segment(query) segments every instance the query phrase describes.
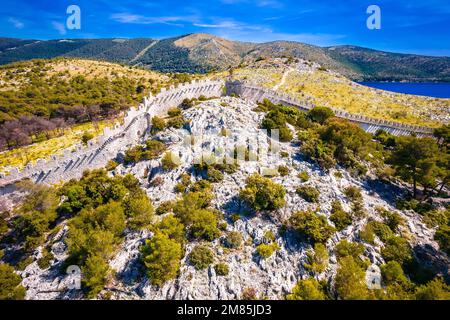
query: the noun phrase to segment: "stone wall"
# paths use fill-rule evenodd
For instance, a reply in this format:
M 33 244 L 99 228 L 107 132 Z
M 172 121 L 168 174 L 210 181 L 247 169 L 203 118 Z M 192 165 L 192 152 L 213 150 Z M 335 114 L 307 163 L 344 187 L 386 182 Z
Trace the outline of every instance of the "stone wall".
M 52 155 L 50 160 L 38 159 L 35 165 L 29 164 L 21 171 L 14 167 L 8 174 L 0 176 L 0 195 L 9 192 L 11 184 L 24 178 L 28 178 L 37 183 L 54 183 L 80 177 L 85 170 L 105 167 L 108 161 L 115 158 L 118 152 L 123 151 L 140 142 L 150 131 L 152 117 L 165 115 L 168 109 L 179 105 L 185 98 L 218 97 L 224 94 L 238 94 L 241 98 L 256 102 L 267 98 L 273 102 L 296 107 L 304 111 L 308 111 L 314 107 L 286 94 L 240 82 L 203 80 L 172 86 L 167 89 L 163 88 L 155 97 L 151 95 L 145 98 L 138 108 L 131 108 L 126 114 L 122 124 L 117 123 L 111 128 L 105 128 L 103 134 L 88 142 L 87 146 L 79 144 L 71 150 L 64 150 L 62 155 Z M 395 135 L 403 135 L 414 133 L 420 136 L 431 135 L 433 131 L 429 128 L 408 125 L 381 120 L 373 119 L 364 116 L 347 113 L 341 110 L 334 110 L 336 116 L 347 119 L 360 125 L 365 131 L 373 133 L 379 129 L 383 129 Z
M 155 96 L 145 97 L 142 103 L 137 108 L 132 108 L 127 111 L 122 124 L 117 123 L 111 128 L 105 128 L 102 135 L 88 142 L 86 146 L 79 144 L 72 149 L 65 149 L 62 155 L 54 155 L 48 160 L 38 159 L 34 165 L 30 163 L 21 171 L 16 168 L 12 169 L 9 174 L 0 176 L 0 195 L 8 192 L 6 186 L 22 179 L 28 178 L 37 183 L 55 183 L 81 177 L 85 170 L 105 167 L 108 161 L 115 158 L 119 151 L 123 151 L 141 141 L 144 136 L 149 132 L 152 117 L 156 115 L 161 116 L 166 114 L 167 110 L 180 104 L 184 98 L 213 97 L 222 95 L 225 82 L 205 80 L 185 83 L 162 90 Z
M 311 110 L 314 106 L 289 95 L 285 93 L 263 88 L 244 82 L 234 81 L 236 82 L 227 82 L 226 88 L 228 95 L 234 93 L 247 100 L 255 102 L 260 102 L 264 99 L 268 99 L 274 103 L 278 104 L 279 103 L 286 105 L 293 106 L 305 111 Z M 433 132 L 432 128 L 418 126 L 414 126 L 385 120 L 375 119 L 361 115 L 348 113 L 345 111 L 337 109 L 332 109 L 337 117 L 344 118 L 358 124 L 366 131 L 374 134 L 377 130 L 382 129 L 397 136 L 406 135 L 413 133 L 420 137 L 423 136 L 431 136 Z

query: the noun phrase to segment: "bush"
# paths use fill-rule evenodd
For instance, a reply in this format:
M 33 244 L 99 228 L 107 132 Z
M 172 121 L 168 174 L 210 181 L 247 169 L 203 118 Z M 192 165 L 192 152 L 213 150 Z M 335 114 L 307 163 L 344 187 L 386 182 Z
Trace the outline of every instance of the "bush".
M 335 231 L 334 227 L 329 225 L 325 216 L 318 215 L 314 212 L 310 211 L 302 211 L 294 213 L 290 218 L 289 221 L 290 226 L 295 230 L 301 235 L 306 237 L 309 241 L 323 243 L 327 241 L 331 237 Z
M 157 140 L 147 140 L 145 144 L 146 144 L 145 150 L 143 154 L 143 158 L 146 160 L 149 160 L 158 158 L 166 149 L 166 148 L 165 144 Z
M 84 144 L 87 145 L 88 141 L 92 140 L 94 138 L 94 134 L 90 132 L 86 131 L 83 134 L 81 139 Z
M 157 231 L 152 238 L 146 241 L 146 243 L 142 250 L 142 260 L 147 270 L 147 274 L 152 284 L 160 286 L 167 281 L 175 278 L 180 267 L 180 261 L 183 254 L 182 245 L 174 239 L 169 238 L 166 234 Z
M 334 112 L 329 108 L 325 107 L 314 107 L 314 108 L 310 110 L 307 114 L 307 116 L 311 121 L 321 123 L 319 124 L 324 124 L 326 120 L 334 116 Z
M 214 259 L 214 255 L 211 249 L 205 246 L 201 245 L 196 245 L 189 254 L 188 256 L 190 264 L 194 266 L 196 270 L 201 270 L 206 269 L 209 265 L 213 263 Z
M 175 204 L 173 201 L 164 201 L 166 202 L 162 202 L 156 210 L 155 214 L 156 213 L 158 215 L 162 215 L 167 213 L 171 211 L 173 208 Z
M 332 203 L 331 215 L 330 216 L 330 221 L 332 221 L 338 231 L 341 231 L 353 223 L 351 214 L 345 211 L 344 210 L 340 201 L 335 199 Z
M 387 285 L 393 285 L 395 284 L 404 285 L 408 283 L 408 279 L 406 277 L 400 264 L 396 261 L 389 261 L 389 262 L 385 264 L 380 267 L 384 283 Z
M 385 242 L 394 235 L 394 234 L 390 228 L 385 224 L 381 222 L 377 221 L 369 221 L 367 225 L 382 242 Z
M 441 250 L 447 253 L 447 255 L 450 255 L 450 226 L 448 225 L 444 225 L 439 228 L 436 232 L 434 238 L 438 243 Z
M 277 243 L 265 244 L 264 243 L 259 245 L 258 245 L 256 249 L 259 256 L 260 256 L 264 259 L 266 259 L 272 256 L 272 255 L 275 251 L 279 250 L 279 247 Z
M 303 182 L 305 182 L 309 181 L 310 177 L 308 173 L 309 172 L 303 171 L 298 174 L 298 178 Z
M 180 165 L 180 161 L 181 161 L 178 155 L 172 152 L 166 152 L 163 157 L 161 161 L 162 165 L 162 169 L 165 171 L 170 171 L 176 168 Z
M 320 273 L 324 272 L 328 265 L 329 259 L 328 251 L 324 245 L 320 243 L 316 243 L 314 246 L 314 249 L 312 249 L 307 252 L 307 256 L 306 261 L 303 266 L 308 270 L 314 273 Z
M 289 173 L 289 168 L 286 166 L 281 165 L 283 166 L 278 166 L 278 173 L 282 176 L 287 176 Z
M 179 129 L 183 127 L 186 122 L 184 118 L 182 116 L 178 116 L 176 117 L 170 118 L 167 123 L 167 127 Z
M 180 116 L 182 112 L 181 109 L 177 108 L 172 108 L 167 111 L 169 117 L 173 117 Z
M 82 268 L 83 275 L 82 280 L 83 285 L 89 289 L 88 293 L 88 297 L 93 298 L 103 289 L 107 279 L 109 268 L 108 264 L 103 257 L 93 254 L 88 256 L 84 265 Z
M 223 173 L 216 169 L 211 167 L 208 167 L 207 172 L 207 176 L 209 181 L 214 183 L 219 182 L 221 182 L 224 178 L 224 177 Z
M 158 132 L 162 131 L 166 128 L 166 124 L 164 119 L 160 118 L 161 117 L 154 116 L 151 120 L 152 127 L 151 128 L 151 134 L 154 134 Z
M 242 243 L 243 239 L 243 238 L 240 232 L 234 231 L 232 231 L 227 235 L 226 240 L 226 245 L 230 248 L 231 248 L 235 249 L 240 247 Z
M 128 223 L 131 228 L 136 229 L 140 229 L 150 225 L 153 219 L 154 213 L 154 209 L 152 204 L 146 193 L 143 191 L 136 193 L 127 195 L 123 202 L 124 212 L 129 221 Z
M 383 257 L 386 262 L 393 261 L 397 261 L 399 264 L 404 265 L 412 260 L 412 251 L 408 243 L 405 239 L 396 236 L 392 236 L 386 240 L 385 245 L 382 249 L 381 253 Z
M 208 241 L 212 241 L 220 235 L 220 231 L 218 228 L 218 219 L 215 213 L 209 210 L 205 209 L 200 209 L 192 212 L 190 219 L 190 223 L 189 227 L 190 235 L 196 239 L 203 239 Z
M 154 225 L 153 229 L 154 233 L 160 233 L 166 235 L 170 239 L 174 240 L 183 245 L 186 241 L 186 237 L 185 226 L 181 223 L 179 219 L 171 215 L 164 217 L 158 224 Z
M 0 300 L 21 300 L 25 298 L 26 290 L 21 284 L 22 278 L 14 272 L 14 268 L 7 264 L 0 263 Z
M 344 189 L 344 195 L 352 202 L 362 201 L 363 198 L 361 192 L 360 188 L 353 186 L 349 186 Z
M 354 261 L 358 263 L 361 267 L 365 268 L 369 267 L 368 266 L 365 260 L 361 259 L 361 257 L 364 253 L 365 249 L 364 245 L 359 243 L 354 242 L 350 242 L 345 239 L 339 242 L 335 247 L 335 252 L 338 259 L 338 261 L 343 258 L 350 256 L 352 257 Z
M 389 211 L 383 208 L 377 208 L 377 210 L 383 218 L 386 224 L 394 233 L 397 231 L 398 227 L 404 223 L 404 220 L 398 213 Z
M 301 186 L 296 189 L 296 193 L 305 200 L 309 202 L 312 202 L 317 203 L 319 199 L 320 193 L 318 189 L 314 187 L 308 186 Z
M 229 273 L 229 268 L 227 264 L 223 263 L 219 263 L 214 266 L 215 271 L 218 276 L 227 276 Z
M 275 210 L 285 205 L 285 199 L 284 199 L 286 191 L 285 191 L 284 187 L 273 182 L 270 179 L 259 176 L 261 175 L 254 174 L 247 178 L 246 183 L 246 187 L 240 191 L 240 197 L 252 208 L 257 211 L 268 210 Z
M 425 285 L 419 286 L 416 290 L 415 296 L 417 300 L 450 300 L 450 286 L 445 283 L 442 278 L 436 278 L 431 281 Z
M 54 259 L 54 255 L 46 248 L 45 247 L 42 251 L 42 257 L 37 260 L 37 263 L 40 269 L 44 270 L 50 267 L 51 263 L 51 259 L 52 261 Z
M 342 258 L 339 262 L 339 266 L 336 274 L 335 283 L 335 289 L 340 299 L 347 300 L 363 300 L 368 298 L 368 290 L 365 278 L 365 270 L 356 262 L 354 260 L 352 256 L 347 256 Z
M 326 296 L 323 291 L 323 289 L 319 282 L 315 279 L 311 278 L 310 279 L 300 280 L 295 286 L 292 290 L 291 294 L 287 295 L 286 299 L 289 300 L 325 300 Z

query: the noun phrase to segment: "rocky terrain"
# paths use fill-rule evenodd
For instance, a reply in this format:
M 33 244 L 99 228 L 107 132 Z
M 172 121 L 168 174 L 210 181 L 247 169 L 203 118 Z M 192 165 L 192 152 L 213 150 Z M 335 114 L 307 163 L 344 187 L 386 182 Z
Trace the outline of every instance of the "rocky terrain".
M 282 157 L 278 153 L 262 155 L 257 161 L 243 161 L 235 173 L 225 175 L 223 181 L 214 184 L 214 207 L 222 212 L 227 222 L 226 231 L 237 231 L 244 237 L 244 246 L 238 249 L 231 249 L 223 246 L 223 236 L 210 244 L 215 253 L 215 261 L 228 263 L 230 273 L 226 276 L 218 276 L 212 265 L 199 272 L 186 261 L 186 257 L 196 242 L 187 243 L 185 257 L 182 261 L 179 276 L 160 287 L 153 286 L 143 272 L 140 260 L 140 247 L 152 234 L 148 231 L 127 231 L 124 241 L 109 264 L 115 271 L 115 277 L 108 284 L 102 295 L 108 294 L 112 299 L 238 299 L 248 287 L 255 289 L 258 296 L 273 299 L 283 299 L 292 289 L 299 279 L 307 278 L 311 274 L 303 267 L 310 244 L 300 241 L 289 232 L 282 232 L 282 225 L 294 212 L 317 207 L 319 215 L 330 216 L 331 202 L 336 199 L 342 202 L 345 210 L 350 210 L 351 204 L 342 191 L 346 186 L 356 186 L 361 188 L 367 216 L 335 234 L 326 244 L 330 257 L 330 265 L 317 277 L 332 282 L 337 268 L 337 260 L 332 248 L 342 239 L 357 240 L 358 233 L 369 219 L 381 220 L 376 208 L 380 206 L 399 214 L 407 221 L 401 229 L 402 235 L 407 235 L 412 246 L 427 246 L 439 253 L 438 245 L 433 239 L 434 231 L 424 224 L 421 216 L 411 211 L 400 211 L 394 208 L 394 198 L 402 192 L 394 186 L 370 180 L 355 178 L 342 168 L 325 172 L 316 165 L 307 161 L 299 151 L 296 139 L 289 143 L 276 143 L 258 129 L 265 114 L 253 111 L 256 105 L 237 98 L 225 97 L 204 102 L 193 108 L 183 111 L 184 118 L 189 121 L 188 130 L 170 128 L 157 134 L 155 138 L 167 144 L 169 150 L 180 155 L 181 163 L 174 171 L 162 171 L 160 159 L 139 162 L 128 166 L 121 164 L 108 174 L 113 175 L 131 173 L 136 177 L 151 199 L 155 208 L 165 201 L 177 198 L 174 188 L 181 174 L 189 170 L 196 158 L 204 152 L 226 153 L 227 147 L 243 145 L 258 146 L 259 150 L 267 150 L 272 142 L 286 156 Z M 68 279 L 60 267 L 67 256 L 67 248 L 64 242 L 68 227 L 63 223 L 60 229 L 49 241 L 54 258 L 50 267 L 44 270 L 40 269 L 36 261 L 41 255 L 42 246 L 34 254 L 34 261 L 19 273 L 23 279 L 22 284 L 27 290 L 26 299 L 73 299 L 82 298 L 78 291 L 64 289 Z M 256 172 L 263 174 L 282 165 L 289 167 L 289 174 L 285 176 L 275 176 L 271 180 L 284 186 L 287 192 L 285 206 L 269 215 L 263 214 L 249 214 L 246 206 L 237 196 L 247 177 Z M 255 253 L 256 246 L 264 241 L 264 234 L 269 230 L 273 231 L 280 249 L 267 259 L 262 258 Z M 302 185 L 318 187 L 320 194 L 318 204 L 308 203 L 295 192 L 296 188 Z M 381 265 L 384 261 L 380 253 L 382 245 L 378 239 L 373 246 L 364 242 L 365 250 L 364 255 L 372 264 Z M 449 265 L 448 257 L 440 253 L 435 258 L 445 265 Z M 304 183 L 297 175 L 302 172 L 308 173 L 310 180 Z M 203 138 L 192 146 L 189 134 Z M 163 183 L 156 187 L 150 182 L 159 176 Z M 242 217 L 235 222 L 230 219 L 233 213 L 239 213 Z M 220 133 L 226 128 L 226 134 Z

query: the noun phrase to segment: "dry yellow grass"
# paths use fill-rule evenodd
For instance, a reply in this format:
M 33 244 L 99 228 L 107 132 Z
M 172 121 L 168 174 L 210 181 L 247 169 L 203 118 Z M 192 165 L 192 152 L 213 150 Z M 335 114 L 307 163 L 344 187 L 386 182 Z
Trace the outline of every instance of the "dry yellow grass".
M 441 99 L 393 93 L 366 87 L 353 82 L 336 73 L 319 70 L 314 67 L 305 65 L 300 68 L 296 68 L 287 75 L 284 83 L 277 90 L 286 92 L 302 100 L 318 106 L 327 106 L 380 119 L 384 119 L 408 124 L 437 127 L 449 121 L 450 115 L 450 99 Z M 259 66 L 235 70 L 233 77 L 240 80 L 247 80 L 267 88 L 273 88 L 274 84 L 281 79 L 283 68 L 276 68 L 258 65 Z
M 20 169 L 24 168 L 26 164 L 30 162 L 35 163 L 36 160 L 40 158 L 45 159 L 49 159 L 52 154 L 61 154 L 64 149 L 70 148 L 81 142 L 81 138 L 84 132 L 90 132 L 97 136 L 103 133 L 103 129 L 107 126 L 112 126 L 112 121 L 104 121 L 102 122 L 98 122 L 95 126 L 91 123 L 77 125 L 71 128 L 68 128 L 63 136 L 57 137 L 44 141 L 12 150 L 5 151 L 0 153 L 0 172 L 8 172 L 11 167 L 16 167 Z

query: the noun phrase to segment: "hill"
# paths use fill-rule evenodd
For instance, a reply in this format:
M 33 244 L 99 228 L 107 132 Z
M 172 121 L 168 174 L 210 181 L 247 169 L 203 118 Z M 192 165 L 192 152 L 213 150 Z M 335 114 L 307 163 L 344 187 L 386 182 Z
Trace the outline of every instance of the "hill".
M 179 37 L 157 40 L 143 38 L 139 39 L 66 39 L 43 41 L 0 38 L 0 64 L 37 58 L 51 58 L 63 56 L 103 60 L 141 66 L 154 70 L 165 72 L 177 72 L 204 73 L 214 70 L 223 70 L 231 67 L 236 67 L 243 63 L 250 63 L 263 58 L 275 58 L 286 57 L 299 58 L 318 63 L 324 67 L 338 72 L 353 80 L 382 81 L 450 81 L 450 58 L 390 53 L 353 46 L 320 47 L 296 42 L 284 41 L 277 41 L 266 43 L 245 43 L 237 41 L 232 41 L 208 34 L 191 34 Z

